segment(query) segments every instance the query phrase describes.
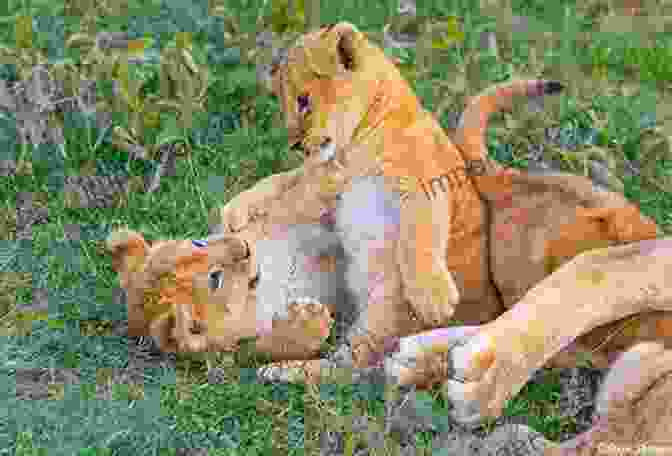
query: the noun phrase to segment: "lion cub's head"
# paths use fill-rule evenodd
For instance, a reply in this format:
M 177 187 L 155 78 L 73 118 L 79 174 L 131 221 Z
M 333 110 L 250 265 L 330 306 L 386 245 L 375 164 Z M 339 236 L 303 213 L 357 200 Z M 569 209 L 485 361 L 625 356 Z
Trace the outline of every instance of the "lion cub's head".
M 350 145 L 357 134 L 361 133 L 362 126 L 382 90 L 381 82 L 392 81 L 394 90 L 399 91 L 398 97 L 388 88 L 384 90 L 396 99 L 411 98 L 415 107 L 416 100 L 394 63 L 386 57 L 382 49 L 372 43 L 353 24 L 343 22 L 330 25 L 304 35 L 289 49 L 285 60 L 273 66 L 270 79 L 272 92 L 279 97 L 286 121 L 291 146 L 300 146 L 307 155 L 314 153 L 326 139 L 331 139 L 339 150 Z
M 244 242 L 232 237 L 220 236 L 207 242 L 184 240 L 161 240 L 150 245 L 139 232 L 123 229 L 110 233 L 106 243 L 112 257 L 113 268 L 119 274 L 121 287 L 126 290 L 129 322 L 129 336 L 152 336 L 163 351 L 202 351 L 208 348 L 208 330 L 216 321 L 218 327 L 229 325 L 231 334 L 247 329 L 250 324 L 240 317 L 244 315 L 248 300 L 249 284 L 250 279 L 247 247 Z
M 113 232 L 107 239 L 107 248 L 111 252 L 113 267 L 120 277 L 120 283 L 127 293 L 129 336 L 151 336 L 164 352 L 234 351 L 243 339 L 255 338 L 255 350 L 277 360 L 310 358 L 316 354 L 328 332 L 332 319 L 329 306 L 337 299 L 326 299 L 341 292 L 340 286 L 333 279 L 343 275 L 329 270 L 331 261 L 305 265 L 312 268 L 303 273 L 303 288 L 299 287 L 299 269 L 286 271 L 285 275 L 265 270 L 263 265 L 286 264 L 296 259 L 301 250 L 293 251 L 296 243 L 305 243 L 313 249 L 329 248 L 330 244 L 320 245 L 324 235 L 308 232 L 294 240 L 281 238 L 271 243 L 280 249 L 273 254 L 261 252 L 262 265 L 250 257 L 246 243 L 231 235 L 215 235 L 201 241 L 169 240 L 148 243 L 140 233 L 124 229 Z M 282 297 L 289 291 L 284 289 L 286 274 L 293 274 L 293 287 L 314 292 L 325 304 L 306 302 L 300 298 L 288 300 Z M 283 318 L 275 318 L 274 313 L 283 314 Z

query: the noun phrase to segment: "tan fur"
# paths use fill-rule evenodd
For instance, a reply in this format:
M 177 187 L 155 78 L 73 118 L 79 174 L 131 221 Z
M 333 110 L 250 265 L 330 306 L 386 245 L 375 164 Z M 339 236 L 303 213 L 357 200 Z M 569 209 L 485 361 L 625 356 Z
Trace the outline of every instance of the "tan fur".
M 620 454 L 632 456 L 643 454 L 648 447 L 652 454 L 664 453 L 669 450 L 672 429 L 672 351 L 666 349 L 659 343 L 642 343 L 636 345 L 626 352 L 615 362 L 602 383 L 597 400 L 595 424 L 591 429 L 568 441 L 550 447 L 544 454 L 548 456 L 574 455 L 579 456 L 596 456 L 600 454 Z
M 493 318 L 500 312 L 497 295 L 488 278 L 485 209 L 478 192 L 468 174 L 473 160 L 487 165 L 483 171 L 491 173 L 498 169 L 487 160 L 483 135 L 490 113 L 510 107 L 515 96 L 541 95 L 547 81 L 535 80 L 511 81 L 488 89 L 469 104 L 458 137 L 458 147 L 450 140 L 431 113 L 424 110 L 412 90 L 392 61 L 351 24 L 343 22 L 304 35 L 288 52 L 287 61 L 274 68 L 272 88 L 281 101 L 291 144 L 300 143 L 308 155 L 312 155 L 327 138 L 336 145 L 338 160 L 351 176 L 384 175 L 390 191 L 401 193 L 401 239 L 396 264 L 387 265 L 390 274 L 400 267 L 404 294 L 415 312 L 428 325 L 446 324 L 452 317 L 471 323 L 481 323 Z M 298 104 L 299 95 L 308 101 L 307 109 Z
M 668 287 L 672 241 L 669 237 L 583 252 L 534 286 L 509 310 L 493 321 L 474 330 L 451 341 L 442 336 L 432 343 L 443 346 L 451 343 L 454 348 L 438 359 L 431 349 L 419 354 L 420 364 L 425 367 L 424 378 L 444 379 L 443 391 L 454 406 L 450 413 L 454 419 L 467 423 L 499 415 L 508 399 L 516 395 L 535 371 L 581 338 L 585 340 L 607 326 L 627 322 L 614 337 L 602 337 L 599 349 L 612 356 L 643 340 L 654 341 L 662 347 L 670 346 L 669 334 L 666 330 L 672 317 L 672 296 Z M 619 379 L 627 378 L 628 382 L 620 387 L 620 393 L 607 399 L 606 418 L 610 427 L 609 435 L 620 435 L 631 444 L 639 443 L 641 435 L 658 435 L 659 429 L 668 432 L 671 424 L 669 412 L 662 405 L 662 398 L 671 393 L 668 387 L 663 387 L 655 398 L 639 409 L 649 385 L 657 385 L 671 368 L 669 356 L 658 360 L 655 369 L 627 369 L 615 364 L 612 385 L 622 383 Z M 401 383 L 418 382 L 418 372 L 411 367 L 397 369 Z M 663 407 L 649 414 L 654 405 Z M 416 354 L 411 352 L 398 358 Z
M 587 249 L 655 238 L 658 232 L 657 225 L 624 197 L 614 192 L 599 189 L 586 177 L 560 173 L 525 173 L 501 174 L 480 186 L 484 198 L 490 203 L 490 253 L 492 277 L 501 295 L 505 307 L 510 308 L 530 289 L 559 266 Z
M 576 208 L 628 204 L 625 199 L 612 193 L 598 193 L 587 179 L 574 176 L 543 177 L 518 174 L 508 171 L 495 176 L 471 177 L 462 172 L 451 173 L 446 184 L 455 190 L 465 190 L 459 198 L 455 195 L 451 211 L 446 213 L 447 205 L 430 210 L 432 222 L 414 226 L 433 225 L 437 218 L 451 219 L 452 240 L 446 256 L 446 270 L 453 272 L 461 297 L 453 318 L 464 323 L 483 323 L 493 319 L 520 297 L 547 274 L 546 256 L 551 255 L 554 262 L 557 255 L 554 251 L 545 252 L 547 243 L 562 235 L 556 230 L 562 219 L 571 225 L 576 216 Z M 303 168 L 265 178 L 249 190 L 240 194 L 219 211 L 225 232 L 245 241 L 250 249 L 250 263 L 255 264 L 255 241 L 268 237 L 275 225 L 318 222 L 322 211 L 332 209 L 337 194 L 347 189 L 348 180 L 370 168 L 366 161 L 371 153 L 360 147 L 337 148 L 337 160 L 324 162 L 317 159 L 315 151 L 307 156 Z M 460 152 L 470 159 L 482 158 L 484 150 L 482 135 L 488 114 L 506 105 L 514 93 L 524 93 L 525 84 L 515 80 L 511 86 L 502 85 L 488 90 L 467 107 L 462 125 L 457 135 Z M 279 70 L 274 80 L 284 108 L 292 141 L 299 140 L 306 128 L 297 117 L 292 95 L 303 83 L 309 89 L 311 77 L 300 72 L 313 65 L 300 60 L 304 54 L 290 52 L 290 71 Z M 498 201 L 508 193 L 517 206 L 529 209 L 530 214 L 524 223 L 516 223 L 518 235 L 511 240 L 497 238 L 499 226 L 510 227 L 511 208 L 498 206 Z M 409 110 L 413 105 L 418 119 L 413 128 L 425 127 L 440 145 L 452 147 L 436 122 L 422 113 L 412 93 L 403 92 Z M 373 59 L 374 64 L 366 67 L 384 69 L 383 79 L 387 81 L 401 76 L 388 62 L 380 61 L 382 55 L 367 48 L 361 56 L 351 49 L 355 59 Z M 408 303 L 394 295 L 400 284 L 389 283 L 388 302 L 381 307 L 381 314 L 408 315 Z M 390 324 L 377 317 L 368 325 L 381 333 L 403 335 L 415 325 L 407 323 Z M 339 101 L 322 81 L 316 91 L 323 96 L 316 109 L 331 111 L 330 105 Z M 411 273 L 408 268 L 413 262 L 413 249 L 405 248 L 398 252 L 398 265 L 404 275 Z M 353 47 L 356 34 L 344 24 L 333 38 Z M 487 247 L 486 209 L 482 197 L 490 203 L 490 253 Z M 404 239 L 428 237 L 406 223 Z M 344 108 L 356 121 L 358 104 L 346 104 Z M 640 232 L 619 236 L 619 241 L 642 239 Z M 470 178 L 475 181 L 479 193 L 469 190 Z M 451 154 L 451 159 L 466 166 L 464 159 Z M 397 157 L 407 163 L 414 153 Z M 410 208 L 420 195 L 416 194 L 405 207 Z M 604 241 L 601 235 L 614 237 L 608 233 L 597 232 L 599 242 Z M 343 90 L 353 90 L 353 84 L 344 84 Z M 393 130 L 391 124 L 380 129 Z M 342 86 L 337 84 L 327 86 L 335 89 Z M 252 267 L 250 280 L 256 274 Z M 422 209 L 421 202 L 413 211 Z M 453 311 L 446 309 L 445 318 Z M 325 56 L 334 50 L 325 49 Z
M 396 264 L 407 277 L 389 284 L 390 296 L 384 305 L 376 308 L 369 326 L 382 333 L 403 336 L 427 327 L 428 318 L 419 326 L 411 325 L 401 306 L 409 306 L 398 291 L 421 262 L 433 263 L 436 251 L 449 242 L 445 256 L 445 269 L 453 275 L 461 298 L 456 308 L 443 307 L 443 318 L 451 316 L 466 323 L 487 323 L 482 329 L 489 343 L 475 353 L 472 377 L 477 386 L 463 396 L 495 414 L 501 409 L 503 395 L 517 392 L 531 371 L 559 354 L 576 350 L 565 343 L 580 337 L 587 348 L 596 347 L 608 360 L 632 342 L 667 337 L 671 325 L 665 304 L 653 305 L 644 293 L 614 286 L 589 294 L 584 287 L 604 280 L 601 268 L 639 285 L 662 283 L 661 264 L 637 256 L 633 246 L 617 247 L 621 243 L 653 238 L 657 232 L 656 225 L 620 195 L 596 189 L 588 179 L 575 176 L 503 172 L 475 177 L 458 172 L 450 175 L 453 195 L 443 194 L 427 214 L 445 228 L 449 217 L 450 237 L 423 231 L 422 225 L 405 224 L 406 233 Z M 369 58 L 371 67 L 383 67 L 382 79 L 398 77 L 390 66 L 364 46 L 365 52 L 357 54 L 353 31 L 347 24 L 331 29 L 334 33 L 306 54 L 290 52 L 291 66 L 278 72 L 273 85 L 281 100 L 292 142 L 304 141 L 308 155 L 303 168 L 269 177 L 233 200 L 219 212 L 226 232 L 247 243 L 251 255 L 245 267 L 230 260 L 232 288 L 211 298 L 203 311 L 216 347 L 228 346 L 254 330 L 250 316 L 253 301 L 254 243 L 267 237 L 278 223 L 302 223 L 318 221 L 322 210 L 332 208 L 335 195 L 347 189 L 349 178 L 377 171 L 377 150 L 386 152 L 384 171 L 392 177 L 414 216 L 426 209 L 418 200 L 413 204 L 425 182 L 407 178 L 417 174 L 428 178 L 478 157 L 484 160 L 483 121 L 477 108 L 468 108 L 454 147 L 439 130 L 436 121 L 424 115 L 411 92 L 404 92 L 398 109 L 383 128 L 374 118 L 366 119 L 371 126 L 384 129 L 389 136 L 367 136 L 370 141 L 351 143 L 353 125 L 359 125 L 372 100 L 366 98 L 372 86 L 365 84 L 366 91 L 346 80 L 347 69 L 338 54 L 349 55 L 357 66 Z M 149 288 L 156 272 L 180 269 L 181 243 L 164 245 L 165 268 L 152 259 L 157 245 L 148 249 L 137 235 L 120 234 L 109 242 L 122 283 L 127 290 Z M 195 302 L 171 302 L 176 320 L 162 312 L 157 319 L 157 337 L 174 338 L 178 349 L 203 347 L 203 339 L 187 333 L 201 312 Z M 315 117 L 315 124 L 305 124 L 297 114 L 296 96 L 305 89 L 317 99 L 316 111 L 330 114 Z M 418 143 L 404 145 L 408 138 L 426 138 L 446 153 L 425 167 L 424 156 L 413 162 Z M 327 134 L 338 143 L 337 160 L 324 165 L 314 161 L 320 138 Z M 146 328 L 143 306 L 129 298 L 129 318 L 138 319 L 138 328 Z M 268 351 L 294 337 L 295 327 L 290 323 L 279 340 L 266 343 Z M 406 87 L 396 82 L 387 86 L 388 103 L 394 103 L 396 90 Z M 291 354 L 297 358 L 310 358 L 316 351 L 306 348 Z M 145 276 L 132 272 L 145 257 Z M 654 271 L 653 275 L 632 267 L 634 261 Z M 618 332 L 626 322 L 634 323 L 634 332 Z M 185 263 L 195 271 L 204 260 L 190 260 Z M 430 383 L 424 374 L 412 376 L 417 383 Z M 338 95 L 350 94 L 342 107 L 336 103 Z M 586 249 L 607 244 L 614 247 L 583 253 Z M 386 316 L 400 314 L 400 323 L 392 324 Z M 313 72 L 334 77 L 315 80 Z M 418 309 L 414 310 L 436 315 L 437 309 Z M 424 252 L 424 260 L 417 262 L 416 251 Z M 618 295 L 633 294 L 625 301 L 618 301 Z M 501 171 L 490 162 L 486 162 L 490 171 Z M 431 362 L 427 362 L 426 374 L 432 376 Z M 423 238 L 432 240 L 429 245 L 418 244 Z
M 240 260 L 246 256 L 247 247 L 236 238 L 224 238 L 211 244 L 210 255 L 201 249 L 194 248 L 189 241 L 162 240 L 150 245 L 140 233 L 124 229 L 110 233 L 106 243 L 112 257 L 113 267 L 120 277 L 120 283 L 126 292 L 129 318 L 129 336 L 153 336 L 164 351 L 202 351 L 206 346 L 204 336 L 193 332 L 208 316 L 203 304 L 204 300 L 202 293 L 207 291 L 203 282 L 208 271 L 214 264 L 234 270 L 240 269 Z M 234 295 L 226 295 L 229 300 Z M 230 303 L 240 302 L 234 299 Z

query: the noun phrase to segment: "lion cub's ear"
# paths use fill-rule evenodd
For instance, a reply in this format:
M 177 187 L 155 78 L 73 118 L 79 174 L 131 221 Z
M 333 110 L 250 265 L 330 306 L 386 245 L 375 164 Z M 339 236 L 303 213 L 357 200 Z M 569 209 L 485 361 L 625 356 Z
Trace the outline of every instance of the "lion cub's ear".
M 112 257 L 112 268 L 120 275 L 120 283 L 123 288 L 127 288 L 129 280 L 129 274 L 140 271 L 145 263 L 148 254 L 149 246 L 141 234 L 131 230 L 121 229 L 113 232 L 109 235 L 106 241 L 106 247 Z
M 350 71 L 354 68 L 356 61 L 356 49 L 361 35 L 354 25 L 346 22 L 341 23 L 321 29 L 319 33 L 310 37 L 306 37 L 304 43 L 307 60 L 308 65 L 313 72 L 323 77 L 331 77 L 345 70 Z
M 342 22 L 335 25 L 333 31 L 338 35 L 338 43 L 336 47 L 341 65 L 347 70 L 350 71 L 354 70 L 359 64 L 357 52 L 363 37 L 362 35 L 353 24 L 346 22 Z

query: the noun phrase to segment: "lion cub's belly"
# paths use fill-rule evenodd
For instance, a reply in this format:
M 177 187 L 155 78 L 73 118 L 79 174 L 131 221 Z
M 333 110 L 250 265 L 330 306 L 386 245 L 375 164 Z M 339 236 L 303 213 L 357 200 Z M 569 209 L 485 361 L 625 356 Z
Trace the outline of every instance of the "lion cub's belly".
M 456 214 L 453 218 L 453 229 L 446 255 L 447 266 L 455 276 L 462 297 L 455 313 L 455 319 L 468 324 L 480 324 L 490 321 L 500 315 L 504 309 L 490 280 L 486 239 L 484 228 L 484 207 L 476 192 L 467 190 L 455 203 Z M 390 189 L 383 176 L 357 178 L 353 181 L 355 193 L 347 196 L 357 201 L 344 206 L 348 211 L 341 209 L 336 217 L 340 225 L 345 249 L 354 259 L 355 264 L 365 256 L 361 250 L 363 245 L 383 235 L 387 237 L 398 236 L 400 194 Z M 350 277 L 350 288 L 366 290 L 366 278 L 360 284 L 356 274 Z

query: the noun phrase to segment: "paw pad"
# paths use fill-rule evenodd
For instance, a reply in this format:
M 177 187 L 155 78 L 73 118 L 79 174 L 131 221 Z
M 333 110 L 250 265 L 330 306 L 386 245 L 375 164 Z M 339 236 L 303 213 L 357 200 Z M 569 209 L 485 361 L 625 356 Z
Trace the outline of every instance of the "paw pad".
M 332 319 L 328 307 L 313 298 L 307 297 L 301 297 L 289 304 L 289 311 L 290 319 L 302 328 L 321 337 L 327 337 L 329 334 L 329 325 Z

